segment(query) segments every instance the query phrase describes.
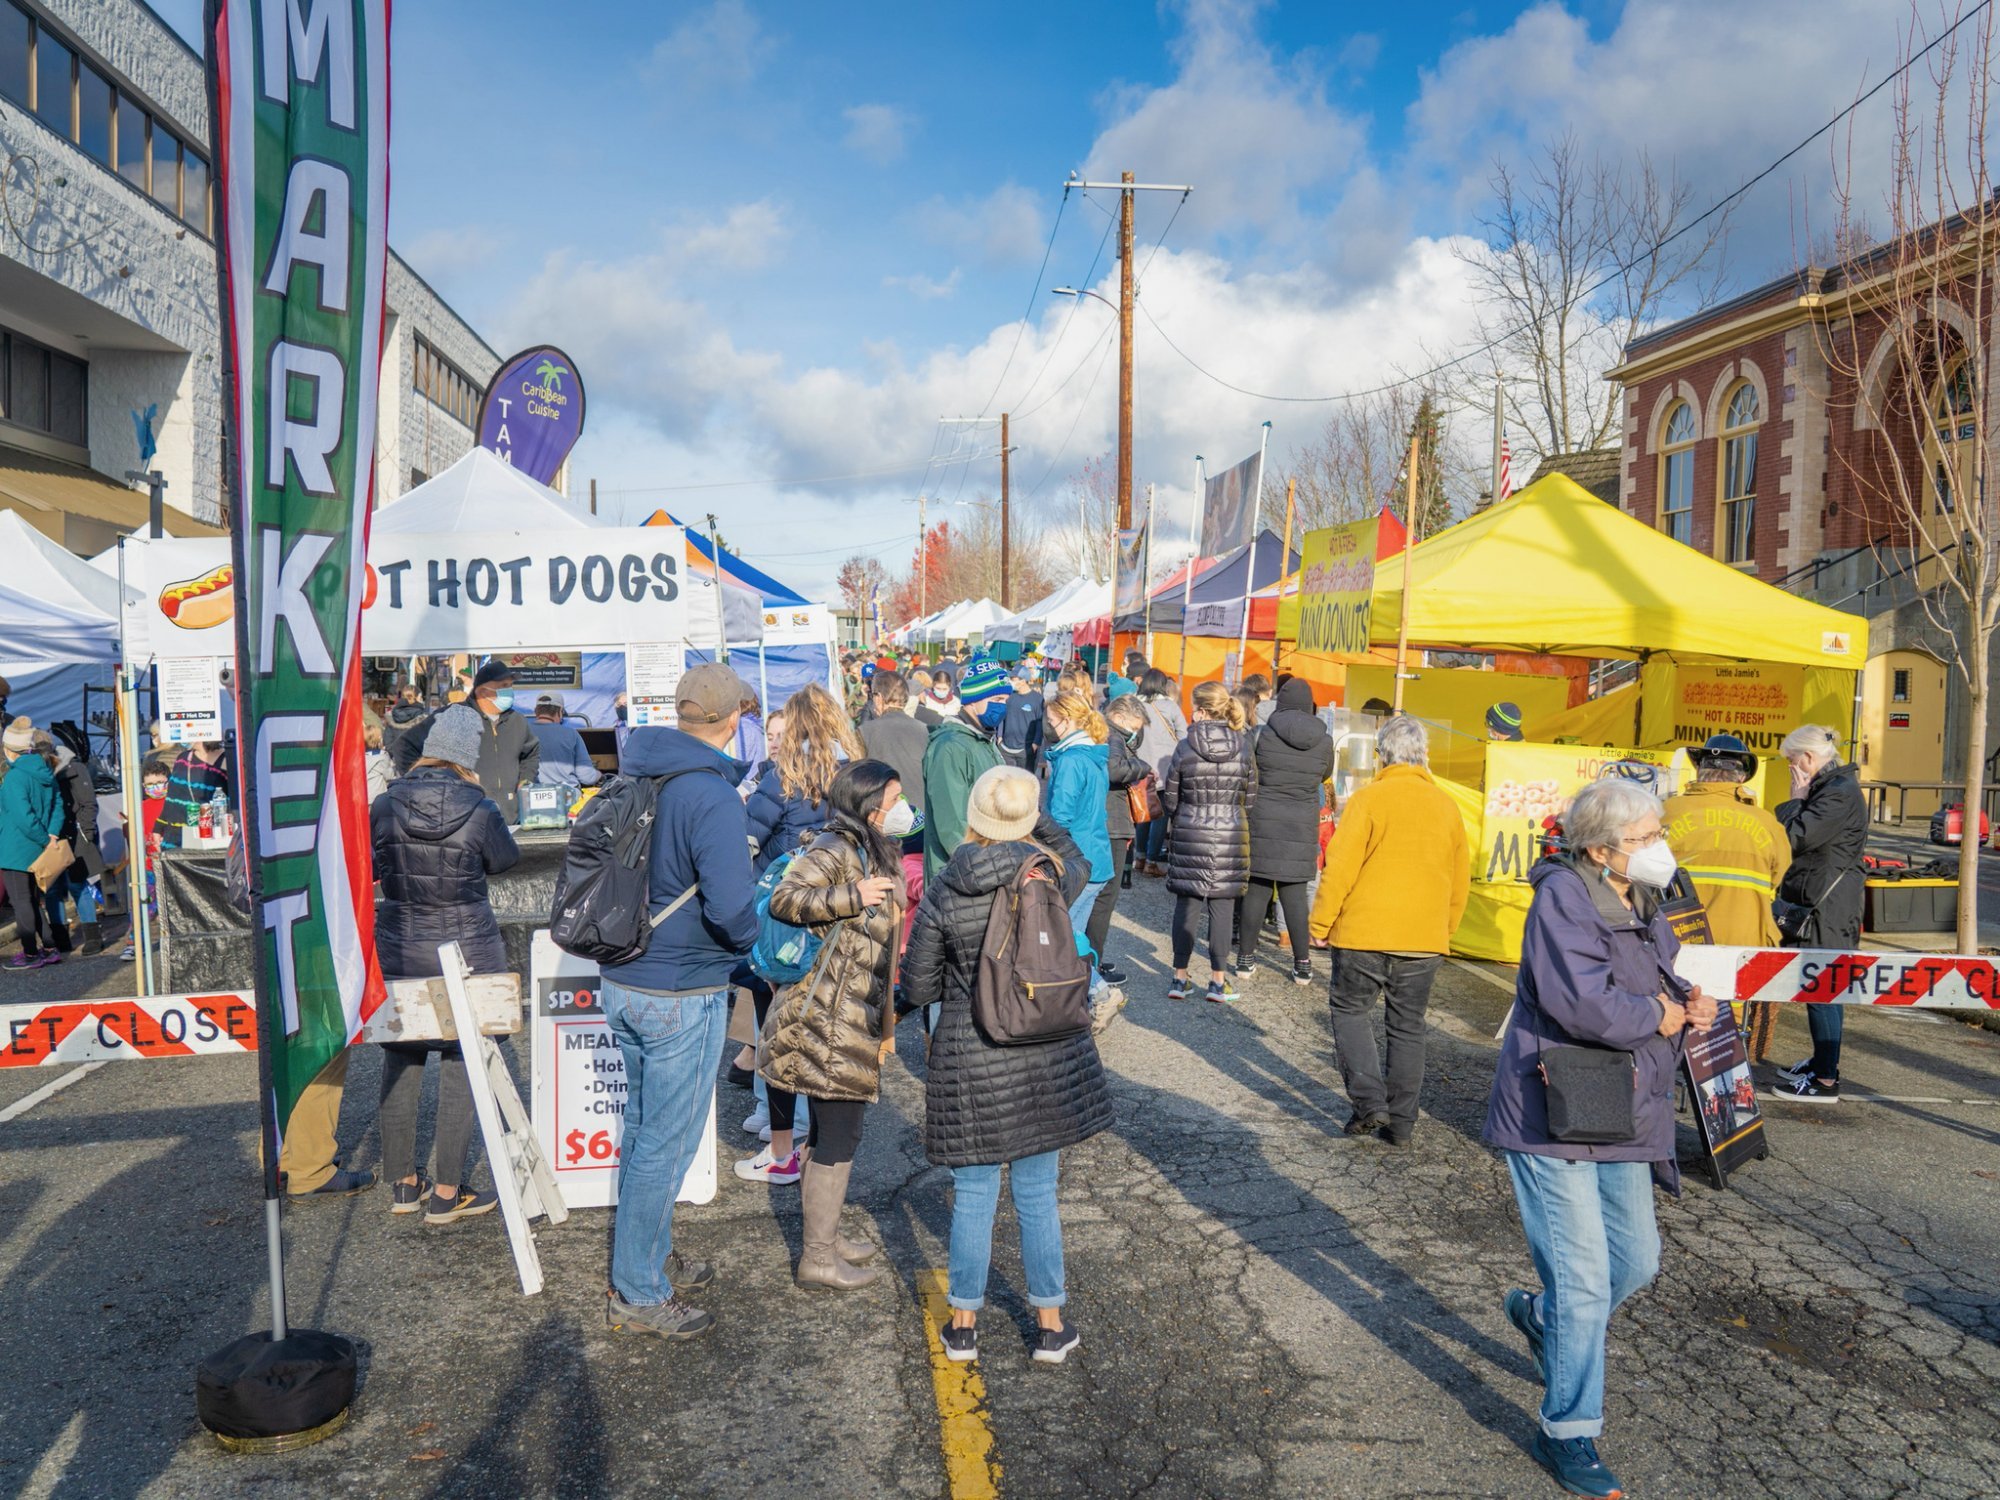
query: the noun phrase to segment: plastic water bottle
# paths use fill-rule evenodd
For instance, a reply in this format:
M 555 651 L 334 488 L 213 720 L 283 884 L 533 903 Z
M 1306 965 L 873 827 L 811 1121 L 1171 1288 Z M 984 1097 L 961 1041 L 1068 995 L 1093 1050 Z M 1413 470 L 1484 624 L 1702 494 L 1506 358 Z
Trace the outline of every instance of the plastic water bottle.
M 202 807 L 197 821 L 200 834 L 205 840 L 224 827 L 228 814 L 228 804 L 226 795 L 222 789 L 218 788 L 208 803 Z

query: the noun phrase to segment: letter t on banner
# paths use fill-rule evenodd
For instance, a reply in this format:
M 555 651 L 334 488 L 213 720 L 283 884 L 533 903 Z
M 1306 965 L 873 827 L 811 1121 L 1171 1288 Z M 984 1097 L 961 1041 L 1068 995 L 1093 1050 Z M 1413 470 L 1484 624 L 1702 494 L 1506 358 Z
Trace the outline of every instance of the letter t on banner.
M 374 947 L 371 858 L 362 743 L 359 636 L 368 518 L 372 508 L 387 239 L 389 122 L 389 0 L 208 0 L 206 18 L 216 174 L 220 296 L 227 344 L 225 404 L 236 592 L 238 751 L 243 837 L 254 911 L 262 1131 L 275 1338 L 287 1335 L 277 1204 L 279 1146 L 299 1097 L 385 998 Z

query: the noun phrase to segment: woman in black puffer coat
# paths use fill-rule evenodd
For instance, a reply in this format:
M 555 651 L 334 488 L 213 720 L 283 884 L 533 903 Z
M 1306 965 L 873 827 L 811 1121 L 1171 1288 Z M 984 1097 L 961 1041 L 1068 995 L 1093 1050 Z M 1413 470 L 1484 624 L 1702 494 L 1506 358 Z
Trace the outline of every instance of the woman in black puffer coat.
M 1256 738 L 1253 758 L 1257 774 L 1257 799 L 1249 814 L 1250 884 L 1239 909 L 1239 978 L 1247 976 L 1266 916 L 1274 896 L 1280 904 L 1292 952 L 1294 983 L 1312 983 L 1307 915 L 1307 890 L 1318 868 L 1318 830 L 1325 785 L 1334 772 L 1334 743 L 1324 723 L 1316 716 L 1310 683 L 1294 676 L 1278 689 L 1275 709 Z
M 1090 1032 L 1046 1042 L 995 1047 L 973 1021 L 972 998 L 993 901 L 1033 853 L 1051 853 L 1059 863 L 1065 904 L 1081 894 L 1089 866 L 1072 840 L 1039 811 L 1040 783 L 1018 767 L 997 767 L 979 776 L 969 799 L 968 836 L 923 895 L 902 967 L 902 1011 L 942 1002 L 926 1068 L 925 1149 L 930 1162 L 953 1168 L 954 1185 L 948 1297 L 955 1314 L 941 1336 L 948 1357 L 962 1362 L 976 1357 L 975 1313 L 983 1306 L 1002 1165 L 1008 1163 L 1028 1290 L 1040 1323 L 1034 1359 L 1059 1363 L 1079 1340 L 1060 1313 L 1066 1299 L 1056 1188 L 1059 1152 L 1107 1128 L 1112 1119 L 1108 1085 Z
M 1257 795 L 1257 774 L 1250 756 L 1243 705 L 1220 683 L 1202 683 L 1193 693 L 1194 719 L 1170 761 L 1160 794 L 1173 824 L 1166 885 L 1176 898 L 1172 932 L 1174 979 L 1168 998 L 1185 999 L 1189 988 L 1187 968 L 1196 943 L 1196 920 L 1202 906 L 1206 908 L 1211 978 L 1206 999 L 1219 1003 L 1234 1003 L 1239 996 L 1230 980 L 1227 957 L 1238 902 L 1248 887 L 1250 872 L 1249 814 Z
M 476 710 L 458 704 L 439 714 L 410 773 L 390 783 L 369 808 L 375 872 L 383 894 L 377 906 L 376 941 L 381 968 L 386 979 L 439 975 L 438 946 L 455 939 L 474 973 L 506 972 L 505 945 L 490 903 L 487 878 L 514 866 L 520 852 L 499 808 L 478 782 L 476 767 L 482 729 Z M 431 1198 L 426 1223 L 444 1223 L 490 1211 L 498 1201 L 493 1191 L 465 1188 L 474 1127 L 473 1103 L 458 1042 L 384 1044 L 380 1110 L 384 1175 L 393 1181 L 391 1213 L 415 1213 Z M 417 1170 L 415 1137 L 426 1059 L 435 1052 L 441 1060 L 435 1143 L 437 1173 L 452 1176 L 433 1187 Z

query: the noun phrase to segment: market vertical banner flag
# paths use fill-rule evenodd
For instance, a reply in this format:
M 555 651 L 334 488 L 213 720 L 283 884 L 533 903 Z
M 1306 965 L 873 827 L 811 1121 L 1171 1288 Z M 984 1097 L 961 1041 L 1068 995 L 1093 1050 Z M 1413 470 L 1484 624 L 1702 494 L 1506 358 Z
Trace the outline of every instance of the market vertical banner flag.
M 586 404 L 583 385 L 569 356 L 552 346 L 540 346 L 520 353 L 503 363 L 484 394 L 476 423 L 476 442 L 543 484 L 551 484 L 583 431 Z
M 1206 480 L 1203 499 L 1200 556 L 1219 557 L 1248 543 L 1252 535 L 1262 460 L 1262 451 L 1251 455 L 1229 469 Z
M 212 102 L 220 209 L 220 281 L 228 350 L 227 400 L 237 607 L 238 760 L 258 947 L 257 998 L 267 1039 L 269 1105 L 280 1133 L 305 1086 L 347 1043 L 384 997 L 374 950 L 372 877 L 362 741 L 359 638 L 368 516 L 372 507 L 384 304 L 389 133 L 388 0 L 208 0 Z
M 1374 578 L 1381 527 L 1377 517 L 1308 532 L 1303 539 L 1298 604 L 1297 642 L 1299 651 L 1367 655 L 1370 648 Z
M 1146 562 L 1146 527 L 1119 531 L 1113 617 L 1137 612 L 1145 608 L 1147 593 Z

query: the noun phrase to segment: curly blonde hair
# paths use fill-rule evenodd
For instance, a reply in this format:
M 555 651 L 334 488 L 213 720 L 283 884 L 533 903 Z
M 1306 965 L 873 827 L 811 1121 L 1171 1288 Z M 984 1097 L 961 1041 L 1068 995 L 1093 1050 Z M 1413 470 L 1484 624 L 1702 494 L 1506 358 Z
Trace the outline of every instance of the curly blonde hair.
M 824 800 L 843 759 L 861 760 L 866 753 L 842 709 L 820 685 L 810 683 L 787 700 L 772 756 L 784 795 L 816 803 Z
M 1193 688 L 1192 701 L 1195 714 L 1227 723 L 1230 728 L 1240 732 L 1246 727 L 1247 719 L 1243 705 L 1229 689 L 1219 682 L 1204 682 Z
M 1058 716 L 1074 730 L 1081 730 L 1095 743 L 1104 743 L 1109 736 L 1105 720 L 1094 708 L 1086 694 L 1073 690 L 1063 690 L 1048 706 L 1046 711 L 1049 716 Z

